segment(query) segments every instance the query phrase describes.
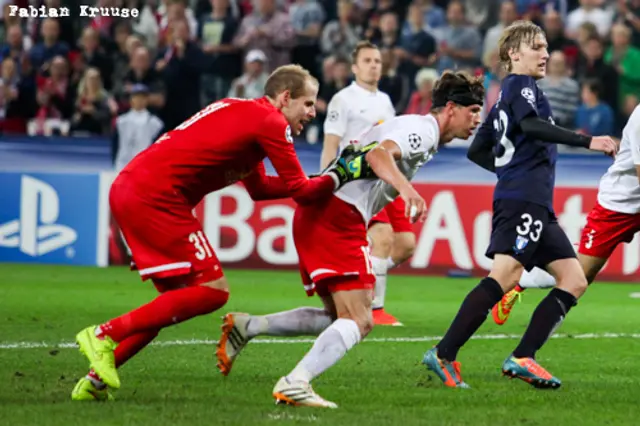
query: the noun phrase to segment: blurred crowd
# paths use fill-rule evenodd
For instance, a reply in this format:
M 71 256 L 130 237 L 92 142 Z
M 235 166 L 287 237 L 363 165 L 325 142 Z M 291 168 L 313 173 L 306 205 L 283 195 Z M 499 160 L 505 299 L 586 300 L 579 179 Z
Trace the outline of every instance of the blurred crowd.
M 207 104 L 224 97 L 255 98 L 262 96 L 264 82 L 271 69 L 286 63 L 300 63 L 321 81 L 317 121 L 307 129 L 306 139 L 311 143 L 320 140 L 323 114 L 332 95 L 351 82 L 350 52 L 359 40 L 368 39 L 381 48 L 383 61 L 381 89 L 389 94 L 398 113 L 425 113 L 430 110 L 432 85 L 444 69 L 466 69 L 485 78 L 487 107 L 496 102 L 504 72 L 498 64 L 497 44 L 502 29 L 517 19 L 530 19 L 546 30 L 550 54 L 547 78 L 538 82 L 550 99 L 556 123 L 589 134 L 618 134 L 640 97 L 640 0 L 233 0 L 84 0 L 1 0 L 0 39 L 0 132 L 39 135 L 101 135 L 151 140 L 164 129 L 173 128 Z M 22 18 L 9 15 L 9 5 L 21 6 L 69 7 L 71 16 L 62 18 Z M 92 3 L 99 7 L 138 8 L 138 18 L 80 17 L 79 5 Z

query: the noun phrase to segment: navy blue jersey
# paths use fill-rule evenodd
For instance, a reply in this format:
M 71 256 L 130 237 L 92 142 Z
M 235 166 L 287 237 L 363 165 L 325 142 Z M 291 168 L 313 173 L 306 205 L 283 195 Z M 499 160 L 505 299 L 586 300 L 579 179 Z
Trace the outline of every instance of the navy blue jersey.
M 486 118 L 476 136 L 492 140 L 495 154 L 495 167 L 498 181 L 494 191 L 494 200 L 503 199 L 514 199 L 543 205 L 553 212 L 553 191 L 555 180 L 555 167 L 557 156 L 557 144 L 526 137 L 518 124 L 526 117 L 535 116 L 552 121 L 550 106 L 546 97 L 533 78 L 528 76 L 511 74 L 503 80 L 499 99 Z

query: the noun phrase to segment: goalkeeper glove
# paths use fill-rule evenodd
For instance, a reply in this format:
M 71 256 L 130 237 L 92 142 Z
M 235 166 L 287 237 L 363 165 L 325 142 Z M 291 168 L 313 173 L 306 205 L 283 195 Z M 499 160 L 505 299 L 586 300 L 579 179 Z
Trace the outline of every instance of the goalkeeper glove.
M 361 149 L 356 149 L 354 145 L 350 145 L 345 148 L 336 159 L 335 159 L 323 170 L 322 175 L 332 173 L 338 181 L 337 189 L 349 182 L 360 179 L 375 179 L 377 177 L 366 161 L 365 156 L 368 151 L 375 145 L 371 144 Z

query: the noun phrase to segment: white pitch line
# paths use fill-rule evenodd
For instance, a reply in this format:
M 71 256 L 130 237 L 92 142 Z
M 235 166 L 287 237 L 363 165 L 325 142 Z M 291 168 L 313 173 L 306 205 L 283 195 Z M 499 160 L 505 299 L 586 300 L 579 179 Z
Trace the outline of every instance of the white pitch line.
M 78 346 L 73 342 L 62 342 L 58 343 L 46 342 L 4 342 L 0 344 L 0 350 L 17 349 L 40 349 L 44 348 L 59 349 L 74 348 Z M 640 339 L 640 333 L 587 333 L 583 334 L 556 334 L 551 337 L 555 339 L 615 339 L 619 338 Z M 364 340 L 365 343 L 407 343 L 439 341 L 443 336 L 423 336 L 419 337 L 407 337 L 369 338 Z M 217 340 L 189 339 L 191 340 L 178 340 L 153 342 L 151 345 L 156 346 L 183 346 L 206 345 L 217 345 Z M 293 338 L 289 339 L 255 339 L 250 342 L 253 344 L 291 344 L 312 343 L 316 340 L 312 338 L 308 338 L 298 339 Z M 475 335 L 471 339 L 484 340 L 496 340 L 519 339 L 522 335 L 512 334 L 486 334 L 482 335 Z

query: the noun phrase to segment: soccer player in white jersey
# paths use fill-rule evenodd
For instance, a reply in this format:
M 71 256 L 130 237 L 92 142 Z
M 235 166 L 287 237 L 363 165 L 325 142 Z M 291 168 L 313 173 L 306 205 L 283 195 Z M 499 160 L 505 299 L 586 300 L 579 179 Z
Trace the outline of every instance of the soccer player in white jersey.
M 336 408 L 336 404 L 324 399 L 313 391 L 310 382 L 345 356 L 346 352 L 362 340 L 374 327 L 371 306 L 375 280 L 368 251 L 367 224 L 381 209 L 399 195 L 406 203 L 405 215 L 413 222 L 423 219 L 426 214 L 425 202 L 412 186 L 410 180 L 421 166 L 430 160 L 440 145 L 456 138 L 468 138 L 479 124 L 484 92 L 482 80 L 461 72 L 450 72 L 443 75 L 434 88 L 432 112 L 427 115 L 405 115 L 393 118 L 373 128 L 363 135 L 357 143 L 367 153 L 365 158 L 368 165 L 378 177 L 347 184 L 328 200 L 314 205 L 296 207 L 293 223 L 293 237 L 299 257 L 301 276 L 308 295 L 319 294 L 325 309 L 306 307 L 264 316 L 230 313 L 224 317 L 223 331 L 218 348 L 218 361 L 225 364 L 224 371 L 229 372 L 236 357 L 249 340 L 259 335 L 283 336 L 318 335 L 312 348 L 292 371 L 278 381 L 273 391 L 276 401 L 297 405 Z
M 321 171 L 336 157 L 338 151 L 343 149 L 376 124 L 389 120 L 395 116 L 395 110 L 388 95 L 378 90 L 378 83 L 381 77 L 381 55 L 379 49 L 373 44 L 367 41 L 361 41 L 352 52 L 352 71 L 356 80 L 333 96 L 327 108 L 327 117 L 323 127 L 325 135 L 321 160 Z M 376 325 L 402 325 L 395 317 L 384 310 L 384 305 L 388 269 L 405 262 L 415 251 L 416 239 L 410 222 L 404 215 L 404 201 L 398 197 L 370 221 L 368 232 L 371 243 L 371 259 L 376 280 L 373 317 Z
M 578 249 L 578 258 L 588 282 L 592 283 L 615 249 L 621 243 L 629 243 L 640 230 L 640 106 L 636 107 L 623 130 L 621 145 L 614 162 L 600 180 L 597 202 L 587 217 L 587 222 L 582 231 Z M 520 285 L 503 296 L 502 300 L 495 305 L 492 311 L 495 323 L 503 324 L 510 314 L 515 302 L 526 288 L 543 288 L 556 286 L 555 278 L 542 271 L 525 281 L 521 281 Z

